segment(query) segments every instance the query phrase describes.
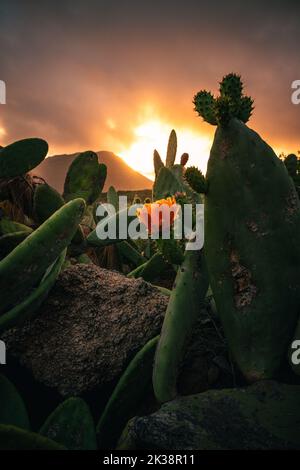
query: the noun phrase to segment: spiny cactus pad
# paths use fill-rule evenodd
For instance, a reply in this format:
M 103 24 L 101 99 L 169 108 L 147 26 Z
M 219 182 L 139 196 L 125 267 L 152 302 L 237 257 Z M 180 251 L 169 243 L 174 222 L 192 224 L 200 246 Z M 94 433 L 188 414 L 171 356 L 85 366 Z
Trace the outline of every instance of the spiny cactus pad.
M 243 96 L 243 84 L 240 76 L 232 73 L 223 78 L 223 79 L 220 83 L 220 96 L 215 98 L 210 92 L 203 90 L 196 94 L 193 101 L 195 106 L 195 110 L 207 123 L 214 125 L 227 126 L 229 122 L 232 118 L 236 118 L 245 123 L 249 120 L 253 110 L 253 101 L 251 97 Z
M 11 178 L 23 175 L 30 171 L 43 161 L 48 151 L 48 145 L 46 141 L 38 138 L 28 138 L 13 143 L 5 147 L 0 149 L 0 178 Z

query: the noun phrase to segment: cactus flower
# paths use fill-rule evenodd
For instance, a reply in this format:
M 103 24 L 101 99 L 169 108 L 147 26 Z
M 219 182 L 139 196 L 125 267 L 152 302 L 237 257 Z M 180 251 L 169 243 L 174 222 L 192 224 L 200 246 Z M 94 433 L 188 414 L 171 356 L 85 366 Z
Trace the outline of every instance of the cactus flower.
M 146 226 L 149 233 L 151 234 L 159 232 L 161 228 L 168 230 L 172 225 L 177 215 L 180 206 L 176 202 L 175 197 L 168 197 L 165 199 L 161 199 L 156 201 L 152 203 L 145 203 L 141 209 L 137 209 L 137 216 L 141 222 Z

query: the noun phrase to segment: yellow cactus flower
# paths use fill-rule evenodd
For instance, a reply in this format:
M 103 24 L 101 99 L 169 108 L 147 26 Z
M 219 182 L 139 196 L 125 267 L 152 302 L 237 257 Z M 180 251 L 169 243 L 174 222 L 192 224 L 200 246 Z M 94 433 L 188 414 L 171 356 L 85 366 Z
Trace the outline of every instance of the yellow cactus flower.
M 148 203 L 144 204 L 142 208 L 137 209 L 137 216 L 141 222 L 146 226 L 148 231 L 150 234 L 158 232 L 162 227 L 165 229 L 169 229 L 173 223 L 178 213 L 179 206 L 176 202 L 175 197 L 168 197 L 165 199 L 161 199 L 156 201 L 152 203 Z

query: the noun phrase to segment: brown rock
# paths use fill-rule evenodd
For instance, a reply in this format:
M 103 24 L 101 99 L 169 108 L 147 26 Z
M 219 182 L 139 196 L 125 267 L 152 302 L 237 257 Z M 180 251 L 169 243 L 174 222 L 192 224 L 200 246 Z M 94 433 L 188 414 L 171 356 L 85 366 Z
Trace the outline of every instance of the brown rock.
M 134 354 L 150 339 L 159 333 L 167 303 L 169 299 L 154 287 L 140 279 L 130 279 L 121 274 L 91 265 L 79 265 L 69 267 L 62 272 L 48 298 L 41 307 L 37 317 L 23 326 L 9 330 L 3 338 L 6 342 L 8 353 L 18 358 L 22 365 L 31 370 L 35 379 L 48 386 L 56 388 L 64 396 L 77 395 L 93 390 L 118 378 Z

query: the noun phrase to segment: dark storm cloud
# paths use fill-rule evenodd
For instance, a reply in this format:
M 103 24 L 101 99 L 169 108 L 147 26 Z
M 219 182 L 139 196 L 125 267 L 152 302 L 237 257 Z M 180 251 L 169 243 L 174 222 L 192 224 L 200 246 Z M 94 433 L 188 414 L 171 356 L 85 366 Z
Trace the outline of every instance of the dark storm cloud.
M 209 129 L 193 114 L 191 102 L 194 93 L 203 87 L 216 88 L 218 79 L 227 72 L 238 71 L 245 78 L 247 89 L 256 100 L 256 112 L 252 123 L 278 146 L 282 143 L 300 144 L 300 107 L 291 105 L 291 81 L 300 78 L 300 36 L 299 19 L 300 7 L 298 1 L 243 2 L 239 1 L 144 1 L 109 0 L 65 1 L 2 0 L 0 6 L 0 78 L 7 82 L 7 105 L 0 108 L 0 122 L 7 131 L 6 139 L 10 140 L 34 134 L 43 136 L 56 148 L 72 146 L 102 148 L 109 141 L 106 120 L 112 118 L 118 121 L 117 140 L 130 143 L 132 130 L 141 102 L 152 102 L 157 106 L 162 117 L 178 124 L 185 123 L 204 132 Z

